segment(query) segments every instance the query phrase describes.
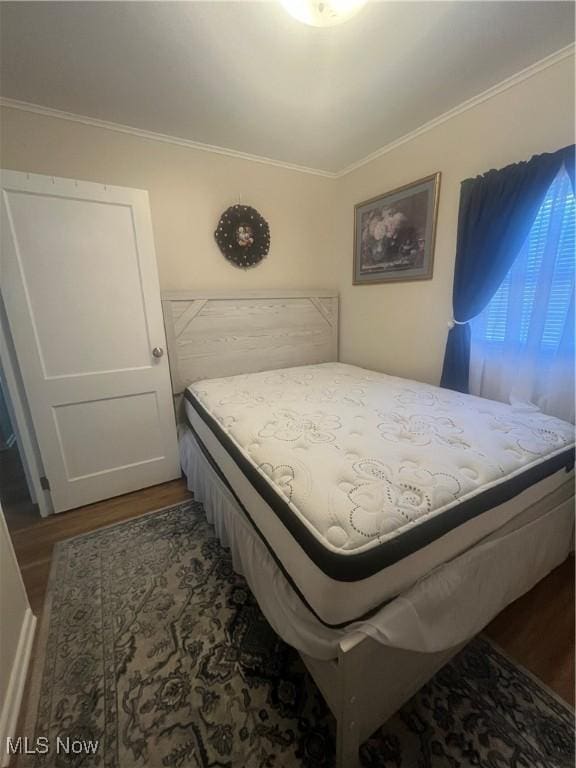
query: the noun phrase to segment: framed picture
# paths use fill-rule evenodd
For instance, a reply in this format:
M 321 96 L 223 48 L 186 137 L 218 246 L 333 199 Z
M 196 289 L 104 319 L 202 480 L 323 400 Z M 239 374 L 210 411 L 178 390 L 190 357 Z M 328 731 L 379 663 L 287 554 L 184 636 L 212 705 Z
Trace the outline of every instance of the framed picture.
M 432 278 L 437 213 L 441 174 L 438 173 L 389 192 L 355 206 L 355 218 L 353 284 L 362 284 L 427 279 Z

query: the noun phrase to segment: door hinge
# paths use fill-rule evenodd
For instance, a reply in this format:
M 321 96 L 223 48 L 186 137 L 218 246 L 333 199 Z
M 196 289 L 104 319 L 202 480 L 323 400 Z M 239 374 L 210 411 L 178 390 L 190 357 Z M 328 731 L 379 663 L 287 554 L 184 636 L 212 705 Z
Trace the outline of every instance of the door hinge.
M 41 476 L 40 479 L 40 484 L 42 489 L 48 491 L 50 491 L 50 484 L 47 477 L 45 476 Z

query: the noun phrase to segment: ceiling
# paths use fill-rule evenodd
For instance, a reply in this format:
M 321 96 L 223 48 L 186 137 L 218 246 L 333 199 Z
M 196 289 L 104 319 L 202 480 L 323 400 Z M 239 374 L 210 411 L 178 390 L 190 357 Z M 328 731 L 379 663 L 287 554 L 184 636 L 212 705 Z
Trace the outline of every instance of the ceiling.
M 539 60 L 571 43 L 574 38 L 574 4 L 570 2 L 386 2 L 371 2 L 358 16 L 341 26 L 323 29 L 308 27 L 290 18 L 277 1 L 242 2 L 1 2 L 0 7 L 0 96 L 321 170 L 335 173 Z

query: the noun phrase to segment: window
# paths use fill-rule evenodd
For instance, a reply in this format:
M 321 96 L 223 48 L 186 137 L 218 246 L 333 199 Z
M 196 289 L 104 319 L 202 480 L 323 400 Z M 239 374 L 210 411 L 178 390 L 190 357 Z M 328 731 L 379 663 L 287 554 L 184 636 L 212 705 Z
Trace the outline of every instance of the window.
M 474 394 L 511 403 L 516 407 L 538 409 L 544 413 L 574 422 L 575 418 L 574 377 L 574 332 L 575 234 L 576 202 L 570 180 L 564 168 L 558 175 L 547 192 L 526 241 L 501 285 L 483 312 L 471 322 L 470 390 Z
M 575 231 L 576 203 L 570 180 L 563 168 L 549 189 L 523 247 L 503 282 L 486 308 L 471 324 L 473 344 L 498 348 L 505 347 L 538 355 L 573 354 L 573 305 L 575 262 Z

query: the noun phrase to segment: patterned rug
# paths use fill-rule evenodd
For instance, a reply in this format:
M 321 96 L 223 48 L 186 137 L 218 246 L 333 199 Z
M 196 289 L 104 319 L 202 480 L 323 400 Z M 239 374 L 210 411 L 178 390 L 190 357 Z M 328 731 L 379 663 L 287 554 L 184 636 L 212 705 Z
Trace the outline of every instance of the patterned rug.
M 128 768 L 236 767 L 243 768 L 327 768 L 333 764 L 334 721 L 295 651 L 278 639 L 260 612 L 243 579 L 233 572 L 228 553 L 220 546 L 197 503 L 189 502 L 61 543 L 55 552 L 43 628 L 45 652 L 37 667 L 30 714 L 35 737 L 48 737 L 48 752 L 27 758 L 26 766 Z M 362 747 L 362 765 L 372 768 L 457 768 L 464 765 L 485 768 L 572 768 L 574 761 L 573 714 L 563 703 L 483 639 L 477 638 Z

